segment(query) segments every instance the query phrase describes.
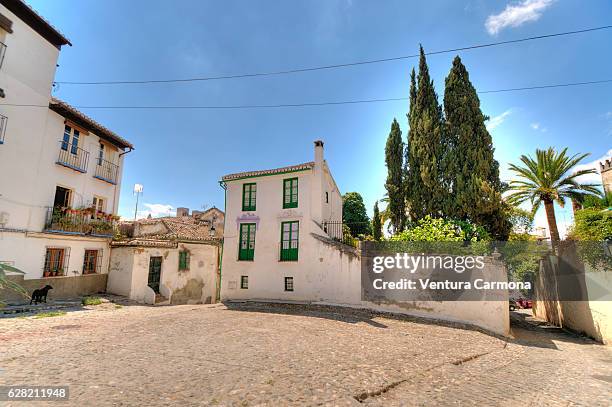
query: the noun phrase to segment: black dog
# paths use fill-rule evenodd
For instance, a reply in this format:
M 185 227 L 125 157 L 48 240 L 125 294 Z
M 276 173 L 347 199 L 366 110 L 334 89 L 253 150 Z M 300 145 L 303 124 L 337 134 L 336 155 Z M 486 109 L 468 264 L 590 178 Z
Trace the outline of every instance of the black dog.
M 35 304 L 42 302 L 46 303 L 47 295 L 49 290 L 54 288 L 52 286 L 48 285 L 40 289 L 37 289 L 33 291 L 30 304 L 34 303 Z

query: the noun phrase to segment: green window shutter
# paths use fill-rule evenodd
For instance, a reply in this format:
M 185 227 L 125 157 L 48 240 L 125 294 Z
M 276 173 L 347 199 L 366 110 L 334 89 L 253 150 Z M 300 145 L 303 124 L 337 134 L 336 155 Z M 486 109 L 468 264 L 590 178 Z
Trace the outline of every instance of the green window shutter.
M 283 208 L 298 208 L 298 178 L 292 178 L 290 179 L 285 179 L 283 182 Z
M 243 211 L 256 211 L 256 183 L 245 183 L 243 185 L 242 208 Z
M 180 251 L 179 254 L 179 270 L 188 270 L 189 268 L 189 253 L 186 251 Z
M 299 221 L 290 221 L 288 222 L 281 222 L 281 236 L 280 259 L 282 261 L 298 261 L 299 237 Z
M 240 223 L 239 249 L 238 260 L 244 260 L 251 261 L 254 259 L 255 239 L 255 232 L 256 224 L 252 223 Z

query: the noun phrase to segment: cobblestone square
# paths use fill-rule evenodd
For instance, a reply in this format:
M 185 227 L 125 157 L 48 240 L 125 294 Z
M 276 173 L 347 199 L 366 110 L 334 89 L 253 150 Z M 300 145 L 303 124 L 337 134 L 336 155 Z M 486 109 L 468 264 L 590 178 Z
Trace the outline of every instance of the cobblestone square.
M 515 339 L 498 338 L 482 332 L 406 318 L 393 318 L 370 313 L 336 308 L 265 304 L 197 305 L 150 307 L 136 305 L 116 306 L 109 305 L 47 318 L 0 318 L 0 383 L 4 385 L 70 385 L 70 402 L 48 402 L 47 405 L 98 406 L 166 406 L 217 405 L 221 406 L 288 405 L 499 405 L 609 405 L 612 398 L 612 353 L 610 348 L 550 327 L 539 327 L 521 320 L 514 325 Z M 7 402 L 6 405 L 24 405 L 28 402 Z

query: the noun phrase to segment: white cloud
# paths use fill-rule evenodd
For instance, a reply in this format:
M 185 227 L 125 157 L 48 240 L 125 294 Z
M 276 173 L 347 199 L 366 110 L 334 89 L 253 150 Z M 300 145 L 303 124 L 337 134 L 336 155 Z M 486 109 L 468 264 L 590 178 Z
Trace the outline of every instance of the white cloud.
M 511 109 L 510 109 L 497 116 L 491 117 L 486 124 L 487 130 L 491 131 L 502 124 L 508 116 L 512 113 Z
M 555 0 L 524 0 L 517 3 L 509 4 L 506 7 L 501 13 L 494 15 L 490 15 L 485 22 L 485 27 L 489 34 L 494 35 L 498 34 L 503 29 L 509 27 L 517 27 L 527 22 L 537 21 L 541 16 L 544 10 L 550 6 Z
M 143 205 L 148 209 L 140 210 L 139 209 L 137 217 L 138 219 L 147 218 L 150 214 L 153 219 L 154 218 L 166 216 L 176 216 L 176 210 L 173 206 L 166 204 L 156 204 L 144 203 Z
M 612 149 L 610 149 L 601 157 L 595 160 L 585 164 L 579 165 L 574 168 L 572 172 L 575 172 L 581 170 L 590 169 L 594 169 L 598 172 L 595 174 L 591 174 L 583 176 L 578 179 L 581 183 L 601 184 L 602 180 L 600 172 L 600 163 L 603 163 L 606 159 L 610 159 L 612 156 Z
M 536 122 L 535 123 L 531 123 L 530 126 L 533 130 L 544 132 L 547 132 L 547 128 L 542 126 L 541 125 L 540 123 Z

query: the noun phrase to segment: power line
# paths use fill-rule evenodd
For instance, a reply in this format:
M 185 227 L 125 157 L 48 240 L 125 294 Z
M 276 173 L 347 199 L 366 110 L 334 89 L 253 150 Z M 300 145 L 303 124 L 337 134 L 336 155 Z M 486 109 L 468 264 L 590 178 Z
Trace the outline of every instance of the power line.
M 379 59 L 368 60 L 337 64 L 298 68 L 286 70 L 238 74 L 225 74 L 216 76 L 172 79 L 144 80 L 97 81 L 56 81 L 55 84 L 76 85 L 113 85 L 175 83 L 219 80 L 283 75 L 356 66 L 363 65 L 396 61 L 401 60 L 415 58 L 419 56 L 419 54 L 408 55 Z M 435 55 L 454 52 L 478 49 L 542 39 L 556 37 L 572 35 L 602 30 L 612 29 L 612 25 L 605 26 L 595 27 L 578 30 L 535 36 L 512 40 L 487 43 L 435 51 L 424 53 L 427 55 Z
M 186 106 L 73 106 L 78 109 L 146 109 L 169 110 L 204 109 L 249 109 L 272 108 L 309 107 L 335 105 L 360 104 L 399 101 L 405 101 L 409 99 L 408 97 L 394 98 L 362 99 L 355 100 L 333 101 L 303 103 L 271 104 L 235 105 L 214 105 Z M 480 91 L 479 94 L 497 93 L 519 91 L 535 90 L 578 86 L 599 84 L 612 83 L 612 79 L 607 79 L 603 80 L 566 83 L 502 89 Z M 25 107 L 33 107 L 48 108 L 48 105 L 30 104 L 0 104 L 0 106 Z

